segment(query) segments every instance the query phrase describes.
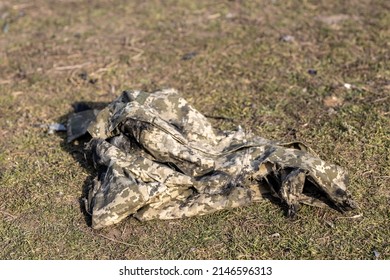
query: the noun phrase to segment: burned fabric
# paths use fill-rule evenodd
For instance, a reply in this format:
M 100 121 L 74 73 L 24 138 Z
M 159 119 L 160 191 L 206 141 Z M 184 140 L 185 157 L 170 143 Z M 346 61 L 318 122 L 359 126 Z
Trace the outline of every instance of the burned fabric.
M 92 227 L 97 229 L 117 223 L 130 215 L 142 221 L 154 219 L 173 219 L 207 214 L 219 210 L 243 206 L 262 200 L 265 194 L 277 197 L 287 206 L 288 215 L 294 215 L 302 203 L 318 206 L 330 205 L 342 211 L 349 210 L 357 207 L 346 190 L 347 174 L 341 167 L 323 161 L 301 142 L 281 143 L 262 138 L 240 128 L 235 131 L 218 131 L 213 128 L 207 118 L 195 109 L 173 89 L 167 89 L 150 93 L 139 91 L 126 91 L 101 111 L 85 111 L 73 114 L 68 123 L 68 139 L 73 140 L 87 132 L 93 137 L 86 147 L 91 152 L 93 163 L 100 172 L 90 189 L 87 202 L 87 210 L 92 216 Z

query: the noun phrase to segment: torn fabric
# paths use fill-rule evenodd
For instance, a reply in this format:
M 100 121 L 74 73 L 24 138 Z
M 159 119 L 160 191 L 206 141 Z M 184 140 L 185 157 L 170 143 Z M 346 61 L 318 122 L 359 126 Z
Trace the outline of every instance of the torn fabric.
M 131 214 L 139 220 L 164 219 L 172 219 L 207 214 L 219 210 L 243 206 L 262 200 L 264 193 L 271 194 L 281 199 L 288 207 L 288 215 L 294 215 L 302 203 L 318 206 L 323 206 L 325 201 L 341 211 L 349 210 L 357 207 L 346 189 L 347 174 L 341 167 L 323 161 L 301 142 L 283 143 L 271 141 L 242 130 L 222 132 L 214 130 L 207 118 L 195 109 L 173 89 L 167 89 L 150 93 L 139 91 L 126 91 L 101 111 L 82 112 L 74 114 L 68 121 L 68 140 L 73 140 L 88 131 L 92 138 L 88 145 L 95 166 L 100 172 L 89 192 L 87 207 L 92 216 L 92 227 L 96 229 L 105 227 L 119 222 Z

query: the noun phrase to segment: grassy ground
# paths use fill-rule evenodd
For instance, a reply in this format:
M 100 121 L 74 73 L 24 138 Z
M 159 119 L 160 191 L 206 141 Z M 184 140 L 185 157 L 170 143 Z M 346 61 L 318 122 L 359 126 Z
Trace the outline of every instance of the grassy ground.
M 390 4 L 386 0 L 324 1 L 305 0 L 276 1 L 108 1 L 8 1 L 0 1 L 0 236 L 0 259 L 376 259 L 390 259 L 390 190 L 389 186 L 390 112 Z M 65 134 L 49 135 L 41 125 L 64 121 L 76 101 L 108 102 L 125 89 L 154 89 L 174 86 L 204 114 L 229 117 L 233 120 L 213 120 L 216 127 L 228 129 L 241 125 L 266 138 L 287 141 L 297 139 L 306 142 L 326 160 L 343 166 L 350 171 L 350 190 L 362 209 L 343 215 L 333 210 L 303 207 L 296 220 L 286 219 L 280 205 L 266 201 L 247 207 L 189 219 L 140 223 L 132 217 L 116 226 L 94 232 L 88 226 L 80 204 L 83 188 L 94 175 L 78 147 L 65 144 Z

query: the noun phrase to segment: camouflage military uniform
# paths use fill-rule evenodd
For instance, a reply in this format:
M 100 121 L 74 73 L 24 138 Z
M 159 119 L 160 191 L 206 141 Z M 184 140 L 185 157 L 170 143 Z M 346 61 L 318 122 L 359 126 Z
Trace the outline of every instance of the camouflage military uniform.
M 87 207 L 92 215 L 92 228 L 100 228 L 114 224 L 131 215 L 141 220 L 160 219 L 170 219 L 207 214 L 218 210 L 242 206 L 261 200 L 264 193 L 270 193 L 278 197 L 288 205 L 290 216 L 298 210 L 300 203 L 323 205 L 322 200 L 310 196 L 310 186 L 340 210 L 347 210 L 356 207 L 346 189 L 347 175 L 341 167 L 324 162 L 304 145 L 298 142 L 284 144 L 262 138 L 243 131 L 218 132 L 214 130 L 208 120 L 190 105 L 173 88 L 151 93 L 139 91 L 126 91 L 100 112 L 90 111 L 76 113 L 68 121 L 68 136 L 71 141 L 86 131 L 86 126 L 92 138 L 87 147 L 92 152 L 94 165 L 101 171 L 90 190 Z

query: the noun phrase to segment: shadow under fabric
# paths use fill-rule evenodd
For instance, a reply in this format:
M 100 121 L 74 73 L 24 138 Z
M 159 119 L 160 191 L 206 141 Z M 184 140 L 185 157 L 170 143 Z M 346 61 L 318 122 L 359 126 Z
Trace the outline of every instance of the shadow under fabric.
M 207 118 L 195 109 L 172 88 L 149 93 L 140 91 L 126 91 L 101 111 L 89 110 L 73 114 L 68 121 L 68 138 L 69 142 L 88 132 L 92 137 L 86 148 L 91 152 L 94 165 L 100 172 L 90 189 L 86 206 L 87 210 L 92 216 L 92 227 L 96 229 L 105 227 L 119 222 L 131 214 L 139 220 L 164 219 L 172 219 L 207 214 L 219 210 L 243 206 L 263 200 L 263 194 L 270 194 L 281 199 L 288 206 L 288 215 L 293 216 L 298 210 L 302 203 L 322 207 L 327 203 L 341 211 L 353 209 L 356 205 L 346 189 L 347 179 L 346 173 L 340 166 L 324 162 L 311 150 L 300 142 L 284 143 L 268 140 L 244 131 L 240 128 L 235 131 L 217 131 L 213 129 Z

